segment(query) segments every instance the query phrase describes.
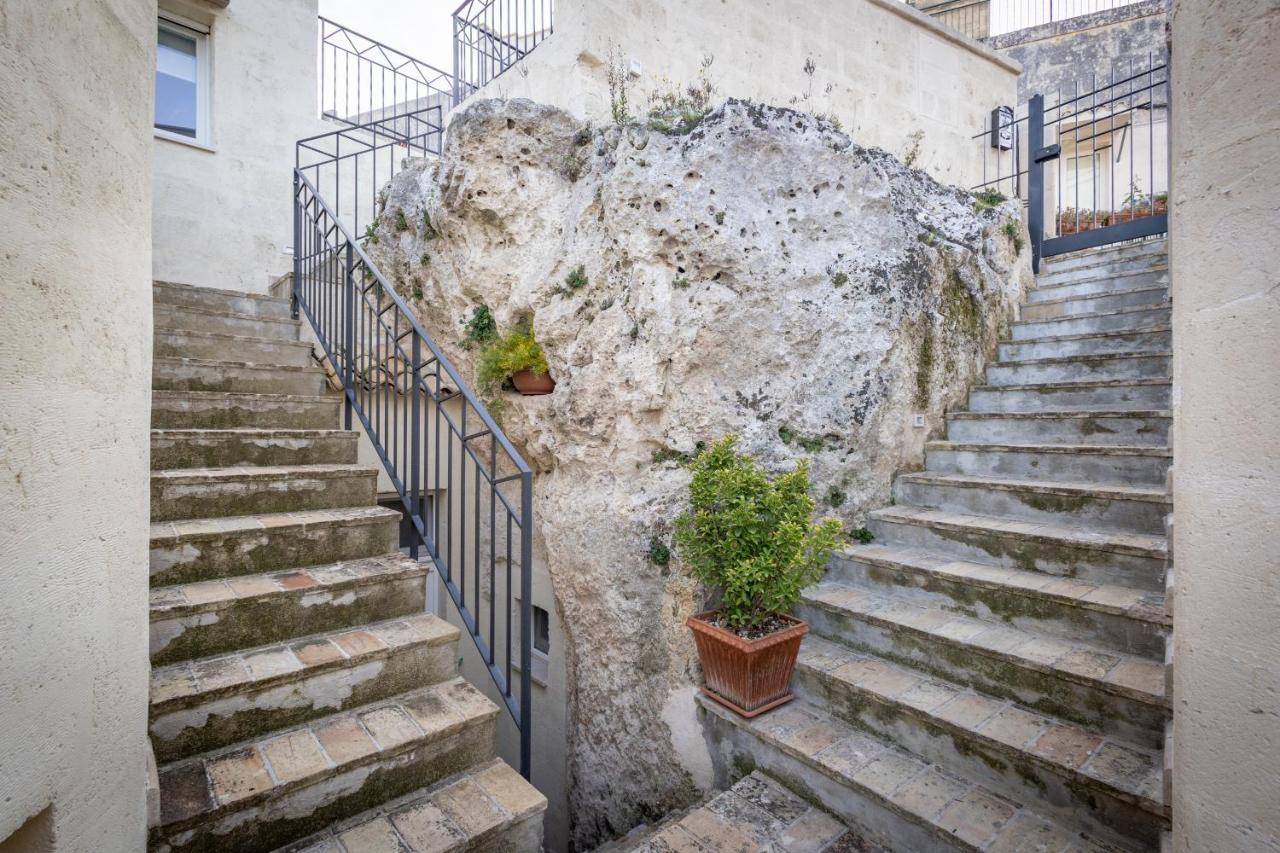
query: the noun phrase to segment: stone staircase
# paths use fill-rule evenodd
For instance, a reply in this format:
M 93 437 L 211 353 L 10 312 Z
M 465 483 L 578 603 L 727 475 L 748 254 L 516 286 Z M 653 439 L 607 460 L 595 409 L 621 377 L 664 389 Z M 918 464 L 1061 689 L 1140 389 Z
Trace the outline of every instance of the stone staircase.
M 399 513 L 376 505 L 377 470 L 356 464 L 357 435 L 339 429 L 340 397 L 329 393 L 284 299 L 156 283 L 151 502 L 150 737 L 158 768 L 159 816 L 151 828 L 151 851 L 269 851 L 279 848 L 345 853 L 381 851 L 539 851 L 546 800 L 495 754 L 499 707 L 458 676 L 458 629 L 424 611 L 427 567 L 398 552 Z
M 1154 242 L 1081 254 L 1049 262 L 981 384 L 970 391 L 969 410 L 949 416 L 946 440 L 929 442 L 925 470 L 896 478 L 895 505 L 870 513 L 874 541 L 837 554 L 823 582 L 805 591 L 798 613 L 812 623 L 794 675 L 798 700 L 753 720 L 742 720 L 712 702 L 700 699 L 720 778 L 732 779 L 758 767 L 833 812 L 874 842 L 896 850 L 1154 850 L 1169 825 L 1168 791 L 1162 753 L 1169 716 L 1165 658 L 1171 620 L 1165 605 L 1171 370 L 1170 310 L 1164 243 Z

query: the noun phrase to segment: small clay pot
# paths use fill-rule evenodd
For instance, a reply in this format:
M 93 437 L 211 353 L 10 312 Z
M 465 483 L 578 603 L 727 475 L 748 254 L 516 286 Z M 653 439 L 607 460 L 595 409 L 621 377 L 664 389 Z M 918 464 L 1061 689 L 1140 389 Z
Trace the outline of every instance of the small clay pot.
M 537 374 L 527 370 L 521 370 L 512 374 L 511 379 L 514 386 L 522 395 L 531 396 L 550 394 L 554 389 L 556 383 L 549 373 Z
M 766 636 L 753 640 L 746 640 L 712 622 L 718 612 L 709 611 L 689 617 L 686 622 L 693 632 L 705 679 L 704 694 L 742 716 L 750 718 L 790 701 L 794 696 L 790 689 L 791 674 L 797 659 L 802 638 L 809 630 L 808 622 L 786 615 L 779 615 L 789 626 Z

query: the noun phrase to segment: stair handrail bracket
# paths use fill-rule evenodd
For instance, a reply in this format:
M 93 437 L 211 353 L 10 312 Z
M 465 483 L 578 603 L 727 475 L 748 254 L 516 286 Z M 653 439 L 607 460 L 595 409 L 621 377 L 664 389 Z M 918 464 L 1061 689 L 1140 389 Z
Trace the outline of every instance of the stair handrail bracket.
M 361 239 L 375 239 L 382 188 L 408 161 L 440 152 L 441 107 L 434 106 L 299 140 L 293 178 L 294 230 L 293 310 L 311 325 L 327 364 L 342 387 L 345 428 L 358 421 L 396 491 L 404 514 L 403 533 L 411 558 L 424 550 L 439 576 L 519 732 L 521 774 L 529 778 L 531 745 L 532 557 L 533 521 L 532 471 L 478 397 L 382 271 Z M 518 692 L 511 674 L 518 670 Z

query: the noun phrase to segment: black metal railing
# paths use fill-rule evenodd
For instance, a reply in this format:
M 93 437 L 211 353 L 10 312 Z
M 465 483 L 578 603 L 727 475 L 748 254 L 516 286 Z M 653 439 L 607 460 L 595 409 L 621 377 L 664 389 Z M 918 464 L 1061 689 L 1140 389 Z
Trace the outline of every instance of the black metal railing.
M 517 63 L 554 31 L 555 0 L 466 0 L 453 12 L 453 34 L 455 95 L 454 102 L 458 103 Z
M 298 141 L 293 183 L 294 217 L 293 306 L 312 326 L 325 358 L 342 385 L 346 429 L 358 420 L 398 494 L 409 529 L 409 555 L 431 560 L 519 731 L 521 773 L 530 774 L 532 614 L 532 475 L 528 466 L 371 257 L 372 243 L 410 228 L 431 229 L 425 213 L 385 210 L 382 190 L 409 158 L 438 154 L 443 108 L 433 106 Z M 513 688 L 513 669 L 518 672 L 519 690 Z
M 1041 258 L 1117 242 L 1155 236 L 1167 232 L 1168 180 L 1168 67 L 1162 56 L 1117 63 L 1104 81 L 1094 77 L 1048 96 L 1037 94 L 1011 114 L 994 113 L 974 138 L 984 149 L 983 181 L 973 189 L 1025 200 L 1035 267 Z
M 1142 0 L 907 0 L 910 4 L 947 26 L 971 38 L 979 39 L 1131 5 Z
M 320 101 L 321 116 L 354 126 L 438 106 L 446 111 L 452 106 L 455 88 L 451 74 L 328 19 L 319 17 Z

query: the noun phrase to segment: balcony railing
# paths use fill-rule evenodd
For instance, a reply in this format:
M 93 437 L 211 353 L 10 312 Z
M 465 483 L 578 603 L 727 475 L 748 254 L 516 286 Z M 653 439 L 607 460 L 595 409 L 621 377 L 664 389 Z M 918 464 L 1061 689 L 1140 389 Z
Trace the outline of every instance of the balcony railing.
M 453 27 L 455 103 L 459 102 L 516 64 L 554 31 L 555 0 L 465 0 L 453 13 Z
M 320 103 L 321 115 L 356 127 L 395 115 L 403 115 L 434 107 L 447 111 L 452 106 L 455 86 L 451 74 L 328 19 L 319 17 Z
M 933 17 L 941 23 L 971 38 L 982 39 L 1023 29 L 1131 5 L 1142 0 L 906 0 L 909 4 Z

